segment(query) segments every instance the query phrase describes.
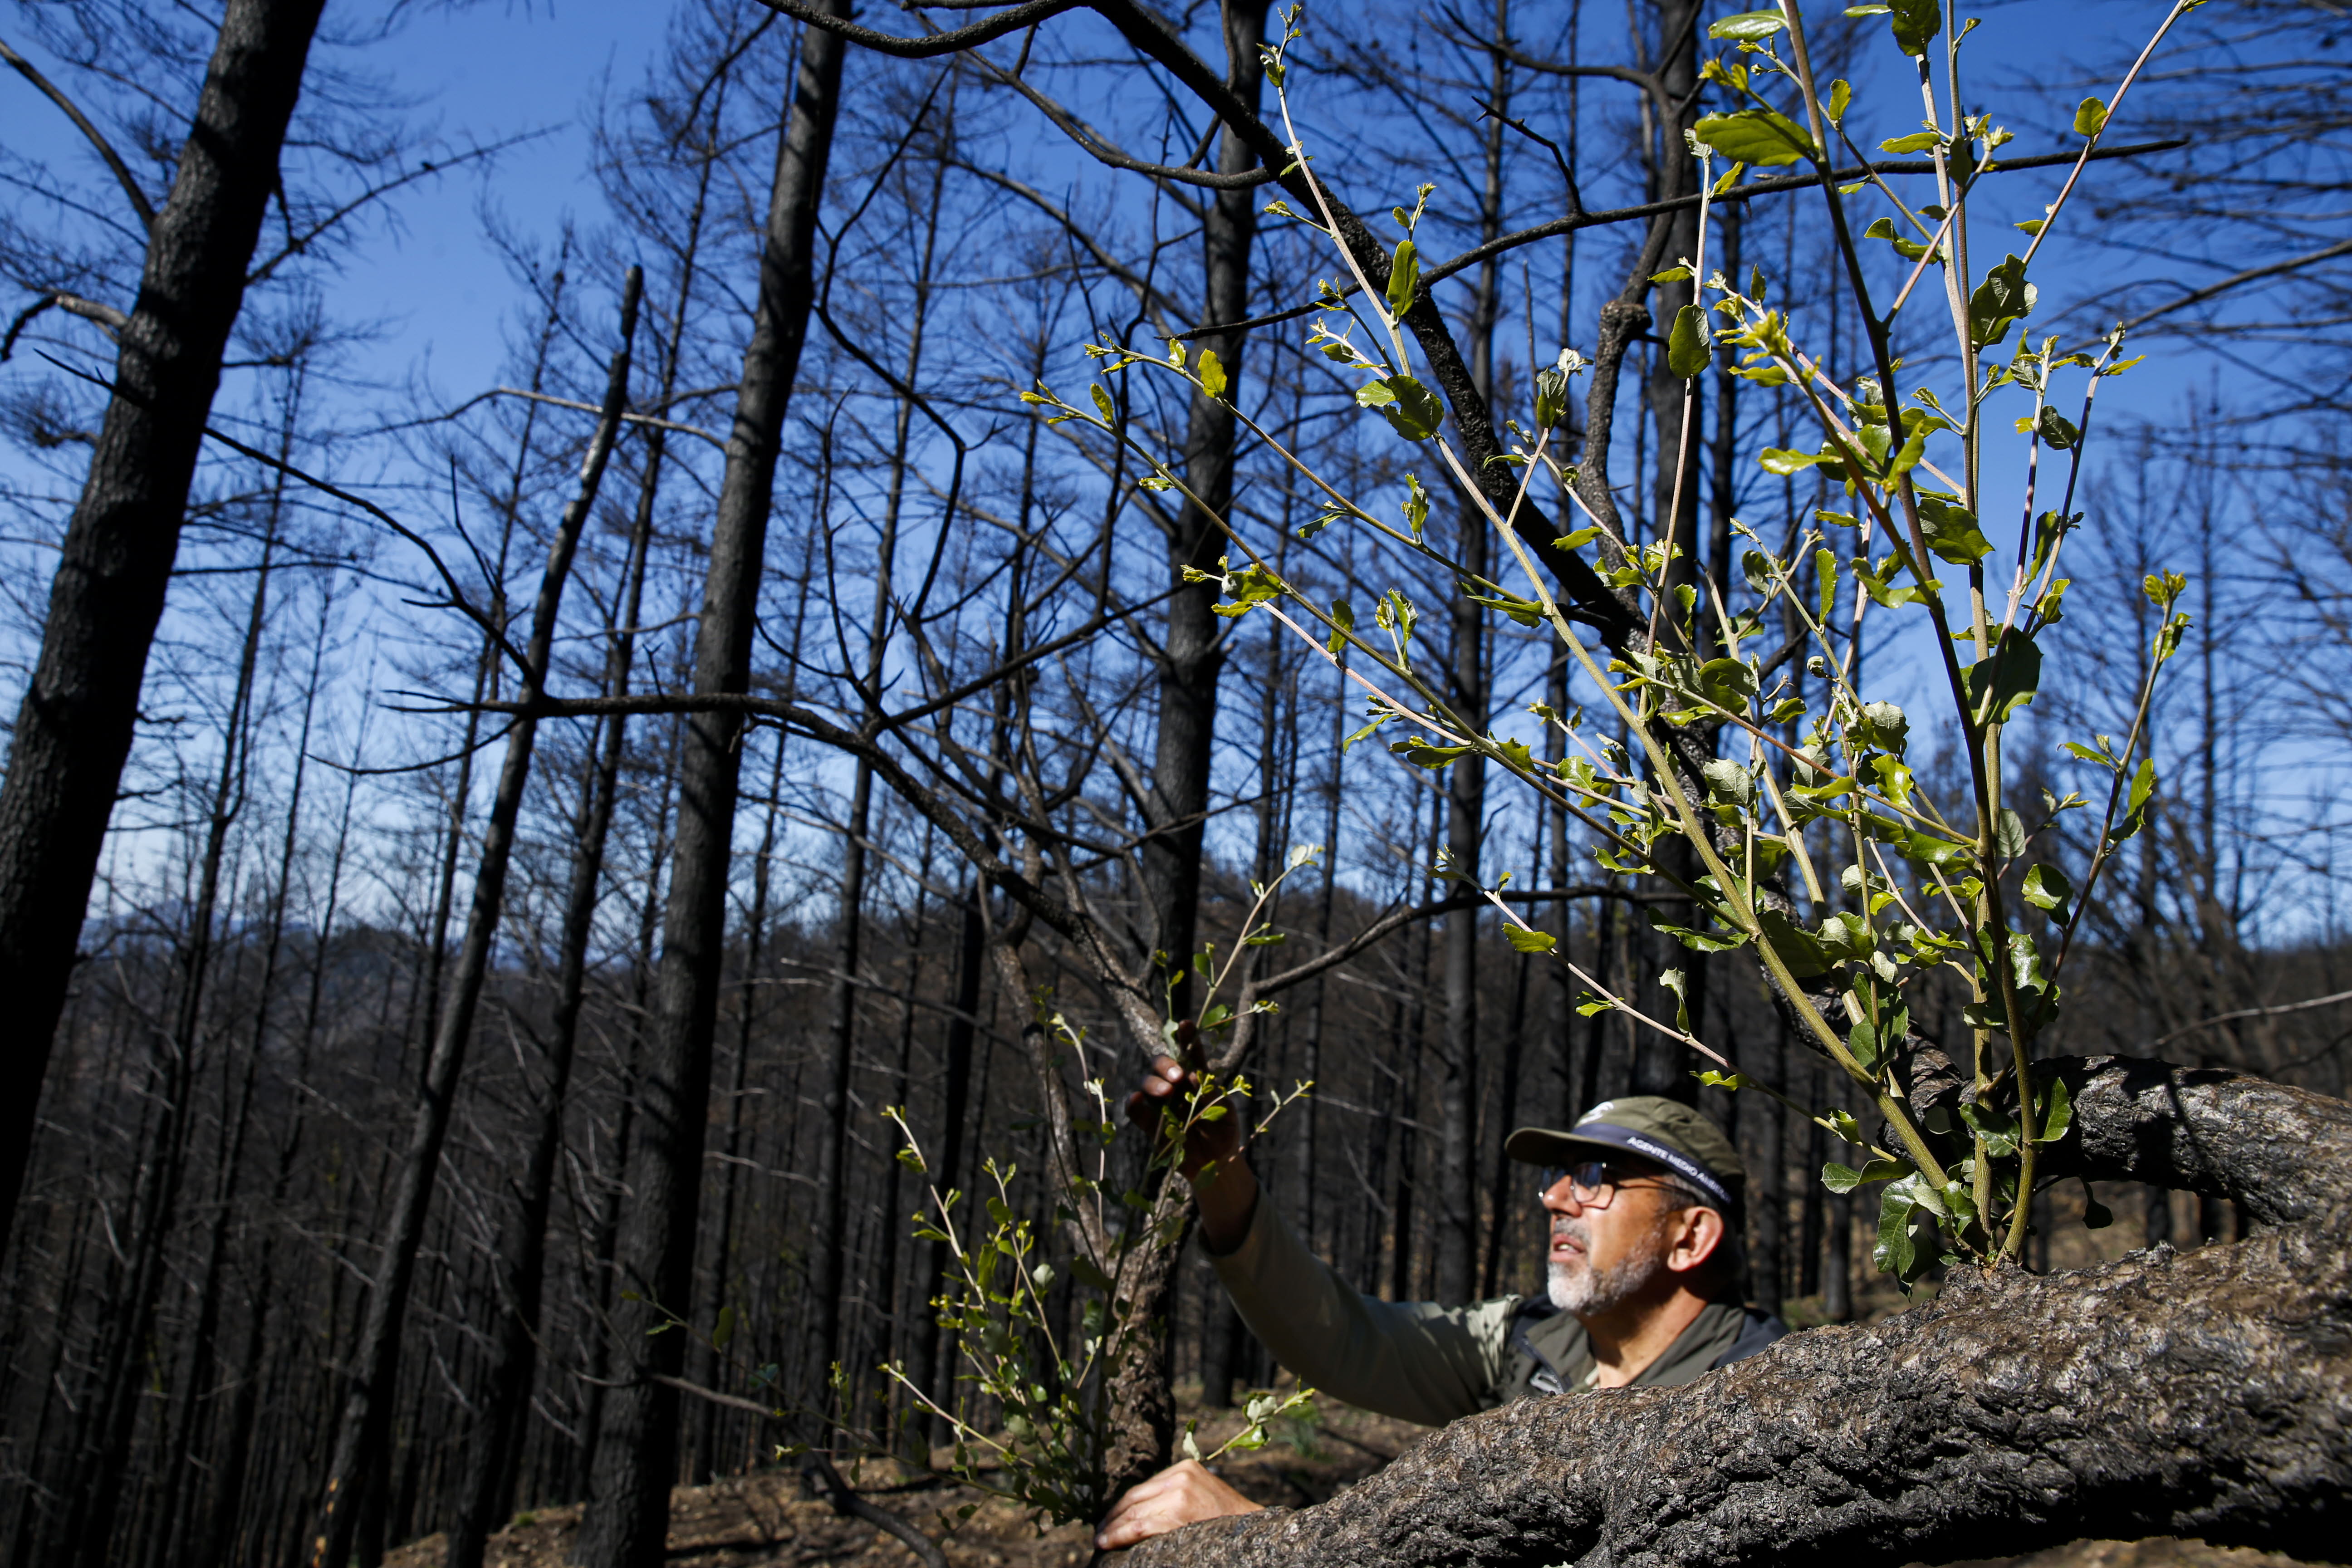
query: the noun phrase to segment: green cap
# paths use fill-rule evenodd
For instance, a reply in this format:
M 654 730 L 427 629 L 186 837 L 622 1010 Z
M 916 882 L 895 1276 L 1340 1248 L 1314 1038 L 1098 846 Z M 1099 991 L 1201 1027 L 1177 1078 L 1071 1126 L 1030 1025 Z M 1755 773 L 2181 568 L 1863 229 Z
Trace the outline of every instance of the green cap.
M 1671 1171 L 1728 1208 L 1738 1203 L 1745 1184 L 1745 1171 L 1736 1149 L 1721 1130 L 1694 1108 L 1657 1096 L 1630 1096 L 1604 1101 L 1587 1110 L 1569 1131 L 1525 1126 L 1510 1133 L 1504 1151 L 1513 1160 L 1538 1165 L 1563 1165 L 1612 1153 L 1634 1153 Z

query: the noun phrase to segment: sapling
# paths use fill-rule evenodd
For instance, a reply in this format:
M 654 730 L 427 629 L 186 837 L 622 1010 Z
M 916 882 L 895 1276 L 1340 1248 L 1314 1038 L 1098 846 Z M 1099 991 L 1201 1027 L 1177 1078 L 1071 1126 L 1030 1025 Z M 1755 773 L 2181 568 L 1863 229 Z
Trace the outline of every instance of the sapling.
M 1091 1075 L 1083 1030 L 1042 993 L 1032 1000 L 1038 1025 L 1076 1060 L 1087 1114 L 1072 1121 L 1079 1163 L 1024 1184 L 1018 1167 L 983 1158 L 979 1196 L 930 1187 L 914 1235 L 948 1247 L 947 1288 L 929 1304 L 952 1338 L 961 1369 L 952 1395 L 916 1386 L 896 1363 L 884 1371 L 908 1393 L 915 1418 L 937 1417 L 950 1433 L 950 1472 L 969 1486 L 1014 1502 L 1051 1523 L 1099 1520 L 1112 1500 L 1105 1460 L 1111 1439 L 1108 1390 L 1137 1347 L 1139 1320 L 1125 1286 L 1145 1251 L 1181 1244 L 1182 1215 L 1154 1223 L 1147 1184 L 1171 1178 L 1189 1130 L 1232 1116 L 1260 1091 L 1245 1074 L 1206 1066 L 1202 1048 L 1276 1006 L 1251 994 L 1241 967 L 1244 956 L 1282 938 L 1262 917 L 1281 881 L 1319 853 L 1314 847 L 1297 847 L 1272 882 L 1255 885 L 1239 940 L 1222 960 L 1208 943 L 1192 959 L 1204 989 L 1198 1020 L 1167 1019 L 1162 1035 L 1170 1050 L 1193 1067 L 1135 1186 L 1117 1180 L 1113 1148 L 1122 1135 L 1104 1079 Z M 1202 1446 L 1196 1420 L 1180 1436 L 1182 1454 L 1204 1462 L 1265 1445 L 1269 1426 L 1311 1415 L 1312 1390 L 1252 1391 L 1244 1403 L 1242 1426 L 1212 1449 Z M 898 1157 L 919 1174 L 929 1168 L 902 1107 L 883 1111 L 904 1141 Z M 1269 1099 L 1261 1128 L 1309 1090 L 1304 1082 Z M 1065 1283 L 1075 1308 L 1075 1329 L 1053 1298 Z M 1233 1003 L 1219 999 L 1236 980 L 1243 981 Z
M 2032 1047 L 2057 1016 L 2078 917 L 2120 845 L 2144 826 L 2158 780 L 2145 730 L 2157 679 L 2188 625 L 2180 574 L 2151 574 L 2142 585 L 2159 620 L 2126 734 L 2066 741 L 2098 786 L 2027 800 L 2004 772 L 2004 741 L 2045 679 L 2044 635 L 2063 615 L 2065 540 L 2086 521 L 2075 506 L 2098 386 L 2131 367 L 2119 330 L 2080 344 L 2027 331 L 2038 298 L 2030 272 L 2147 58 L 2192 0 L 2174 5 L 2110 100 L 2085 100 L 2072 126 L 2082 148 L 2056 200 L 2015 227 L 2029 238 L 1989 267 L 1970 258 L 1969 211 L 1990 199 L 2009 132 L 1963 107 L 1957 65 L 1970 29 L 1926 0 L 1849 10 L 1885 16 L 1925 116 L 1879 151 L 1931 156 L 1935 201 L 1909 203 L 1857 145 L 1862 112 L 1849 82 L 1816 80 L 1796 5 L 1720 18 L 1702 76 L 1729 103 L 1687 132 L 1700 170 L 1698 248 L 1654 276 L 1698 285 L 1664 335 L 1667 364 L 1692 385 L 1716 364 L 1780 399 L 1815 439 L 1758 457 L 1772 475 L 1815 474 L 1843 496 L 1777 545 L 1737 521 L 1738 571 L 1694 572 L 1693 497 L 1677 494 L 1658 538 L 1638 541 L 1589 500 L 1555 438 L 1585 358 L 1572 349 L 1531 374 L 1533 413 L 1487 461 L 1516 468 L 1516 491 L 1499 502 L 1476 482 L 1407 319 L 1427 298 L 1417 230 L 1433 186 L 1392 212 L 1401 237 L 1385 257 L 1353 245 L 1291 115 L 1299 6 L 1265 56 L 1290 153 L 1313 200 L 1266 209 L 1322 236 L 1345 269 L 1316 289 L 1306 343 L 1359 383 L 1355 400 L 1421 458 L 1398 513 L 1341 484 L 1253 423 L 1250 431 L 1318 496 L 1322 512 L 1305 531 L 1354 527 L 1519 626 L 1547 631 L 1583 679 L 1580 705 L 1529 710 L 1567 742 L 1557 765 L 1448 702 L 1444 681 L 1413 646 L 1422 610 L 1402 585 L 1381 593 L 1368 626 L 1347 600 L 1319 600 L 1279 572 L 1235 519 L 1216 571 L 1229 614 L 1266 613 L 1321 653 L 1367 703 L 1360 741 L 1391 723 L 1408 732 L 1388 745 L 1406 764 L 1436 770 L 1475 754 L 1581 823 L 1604 872 L 1665 882 L 1696 911 L 1686 926 L 1653 915 L 1665 934 L 1697 952 L 1748 952 L 1795 1036 L 1834 1068 L 1843 1104 L 1808 1106 L 1737 1069 L 1690 1014 L 1683 973 L 1661 976 L 1679 1005 L 1670 1021 L 1600 982 L 1485 888 L 1512 947 L 1567 965 L 1586 989 L 1583 1011 L 1618 1013 L 1704 1057 L 1707 1086 L 1770 1093 L 1864 1152 L 1822 1173 L 1832 1191 L 1882 1188 L 1875 1263 L 1907 1289 L 1933 1268 L 2016 1263 L 2029 1236 L 2039 1148 L 2063 1135 L 2071 1113 L 2063 1084 L 2035 1074 Z M 1709 207 L 1753 169 L 1810 170 L 1822 213 L 1845 302 L 1864 325 L 1864 366 L 1843 370 L 1803 344 L 1761 268 L 1737 280 L 1708 265 Z M 1913 771 L 1923 721 L 1864 683 L 1856 651 L 1893 616 L 1895 635 L 1933 640 L 1934 699 L 1966 784 L 1958 802 L 1941 801 Z M 1940 976 L 1962 988 L 1968 1039 L 1957 1114 L 1919 1109 L 1914 999 Z M 1424 471 L 1443 475 L 1506 546 L 1499 578 L 1469 572 L 1425 532 Z M 1223 365 L 1175 339 L 1163 357 L 1102 342 L 1087 348 L 1106 375 L 1157 374 L 1223 396 Z M 2023 497 L 2013 542 L 1991 532 L 1983 470 L 1995 447 L 2018 462 Z M 1951 351 L 1933 366 L 1895 358 L 1892 325 L 1904 310 L 1941 316 Z M 1538 473 L 1581 513 L 1547 541 L 1528 537 Z M 1055 422 L 1081 421 L 1133 444 L 1133 433 L 1042 386 L 1024 396 Z M 2071 875 L 2057 863 L 2055 826 L 2074 812 L 2097 818 L 2088 855 Z M 1883 243 L 1896 259 L 1891 292 L 1868 248 Z M 1571 577 L 1540 552 L 1570 553 L 1591 570 Z M 1767 614 L 1800 628 L 1793 640 L 1766 636 Z M 1182 489 L 1181 476 L 1161 463 L 1148 483 Z

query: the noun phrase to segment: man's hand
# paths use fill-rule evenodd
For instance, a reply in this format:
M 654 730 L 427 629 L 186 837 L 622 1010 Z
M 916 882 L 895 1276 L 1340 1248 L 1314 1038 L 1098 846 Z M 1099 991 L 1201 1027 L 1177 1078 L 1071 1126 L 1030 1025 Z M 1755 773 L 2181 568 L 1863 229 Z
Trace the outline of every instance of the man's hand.
M 1187 1458 L 1131 1489 L 1116 1502 L 1099 1528 L 1094 1542 L 1098 1551 L 1118 1550 L 1202 1520 L 1261 1510 L 1262 1506 L 1246 1499 L 1196 1461 Z
M 1187 1021 L 1178 1026 L 1176 1044 L 1184 1060 L 1162 1055 L 1154 1058 L 1150 1068 L 1127 1102 L 1129 1120 L 1157 1141 L 1166 1139 L 1174 1130 L 1168 1124 L 1171 1112 L 1180 1121 L 1186 1112 L 1185 1095 L 1198 1072 L 1200 1057 L 1194 1023 Z M 1210 1164 L 1231 1161 L 1241 1152 L 1243 1130 L 1229 1107 L 1227 1114 L 1213 1120 L 1195 1119 L 1185 1131 L 1177 1165 L 1180 1173 L 1190 1180 Z
M 1246 1238 L 1255 1211 L 1258 1186 L 1243 1153 L 1244 1135 L 1238 1116 L 1231 1112 L 1212 1121 L 1196 1115 L 1182 1135 L 1184 1143 L 1178 1152 L 1178 1172 L 1193 1183 L 1204 1244 L 1215 1254 L 1232 1253 Z M 1173 1134 L 1168 1119 L 1185 1115 L 1185 1097 L 1199 1069 L 1200 1054 L 1193 1023 L 1180 1024 L 1175 1040 L 1186 1061 L 1165 1056 L 1155 1058 L 1150 1070 L 1126 1101 L 1129 1119 L 1158 1143 Z M 1204 1181 L 1201 1175 L 1213 1166 L 1213 1174 Z

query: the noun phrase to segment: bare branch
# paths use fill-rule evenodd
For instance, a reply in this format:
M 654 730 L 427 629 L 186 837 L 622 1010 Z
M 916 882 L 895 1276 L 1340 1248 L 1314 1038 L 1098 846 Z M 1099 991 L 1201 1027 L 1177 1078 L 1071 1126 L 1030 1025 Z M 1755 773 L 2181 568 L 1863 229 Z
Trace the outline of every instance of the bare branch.
M 2244 270 L 2193 290 L 2164 305 L 2140 314 L 2122 323 L 2122 330 L 2128 331 L 2173 312 L 2213 298 L 2246 283 L 2288 272 L 2352 252 L 2352 239 L 2347 239 L 2306 254 Z
M 822 27 L 865 47 L 900 58 L 932 58 L 980 46 L 1063 13 L 1083 7 L 1086 0 L 1033 0 L 969 26 L 919 37 L 907 37 L 866 27 L 789 0 L 760 0 L 771 9 L 807 25 Z
M 152 229 L 156 216 L 154 208 L 122 160 L 105 137 L 62 90 L 4 40 L 0 40 L 0 57 L 54 102 L 79 129 L 110 168 L 144 228 Z
M 116 308 L 58 289 L 46 291 L 13 321 L 5 337 L 0 339 L 0 363 L 8 361 L 22 332 L 40 314 L 53 307 L 93 321 L 115 336 L 128 323 L 129 316 Z
M 2287 1015 L 2352 1001 L 2352 991 L 2345 991 L 2296 1003 L 2241 1009 L 2221 1013 L 2176 1030 L 2159 1038 L 2154 1045 L 2158 1047 L 2211 1026 L 2241 1019 Z

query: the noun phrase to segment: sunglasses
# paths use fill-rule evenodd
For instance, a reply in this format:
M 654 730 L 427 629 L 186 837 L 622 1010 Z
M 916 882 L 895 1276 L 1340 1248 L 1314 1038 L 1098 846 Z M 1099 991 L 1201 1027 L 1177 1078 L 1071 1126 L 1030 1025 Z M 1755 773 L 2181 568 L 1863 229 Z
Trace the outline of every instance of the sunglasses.
M 1639 1178 L 1630 1179 L 1604 1160 L 1591 1160 L 1562 1166 L 1540 1167 L 1538 1198 L 1549 1196 L 1564 1180 L 1569 1184 L 1570 1195 L 1580 1209 L 1597 1210 L 1608 1208 L 1620 1188 L 1635 1184 Z M 1662 1185 L 1656 1182 L 1640 1182 L 1640 1185 Z

